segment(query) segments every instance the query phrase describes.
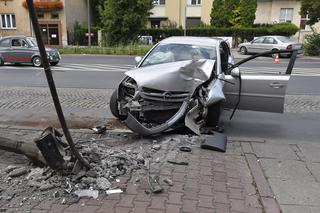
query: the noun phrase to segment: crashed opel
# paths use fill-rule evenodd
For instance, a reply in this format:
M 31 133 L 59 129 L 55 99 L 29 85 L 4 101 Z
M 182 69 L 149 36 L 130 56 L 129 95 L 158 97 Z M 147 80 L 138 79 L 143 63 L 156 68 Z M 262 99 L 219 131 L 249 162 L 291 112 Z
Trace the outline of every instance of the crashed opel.
M 219 39 L 198 37 L 170 37 L 155 45 L 143 58 L 135 57 L 138 64 L 136 68 L 125 73 L 126 77 L 122 80 L 110 98 L 110 108 L 113 115 L 123 121 L 133 131 L 145 136 L 158 134 L 175 128 L 187 127 L 199 136 L 205 127 L 214 127 L 218 125 L 221 108 L 228 108 L 233 109 L 232 117 L 236 109 L 283 113 L 284 107 L 284 98 L 287 86 L 296 56 L 294 51 L 285 74 L 241 74 L 239 67 L 240 65 L 257 57 L 283 52 L 288 50 L 268 52 L 252 56 L 237 63 L 235 62 L 228 45 L 225 41 Z

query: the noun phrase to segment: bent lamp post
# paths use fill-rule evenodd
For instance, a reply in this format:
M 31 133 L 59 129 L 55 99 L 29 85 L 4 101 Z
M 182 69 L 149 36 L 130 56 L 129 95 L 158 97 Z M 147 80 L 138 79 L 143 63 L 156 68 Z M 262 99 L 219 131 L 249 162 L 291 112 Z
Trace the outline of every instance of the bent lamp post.
M 66 139 L 70 147 L 71 152 L 80 163 L 87 168 L 91 168 L 88 162 L 84 160 L 84 159 L 81 155 L 76 148 L 70 133 L 68 129 L 62 109 L 57 92 L 52 74 L 46 52 L 43 40 L 41 36 L 40 28 L 36 14 L 34 5 L 33 0 L 27 0 L 28 8 L 31 20 L 36 38 L 38 45 L 39 51 L 41 56 L 44 69 L 48 84 L 54 104 L 60 124 L 61 126 Z

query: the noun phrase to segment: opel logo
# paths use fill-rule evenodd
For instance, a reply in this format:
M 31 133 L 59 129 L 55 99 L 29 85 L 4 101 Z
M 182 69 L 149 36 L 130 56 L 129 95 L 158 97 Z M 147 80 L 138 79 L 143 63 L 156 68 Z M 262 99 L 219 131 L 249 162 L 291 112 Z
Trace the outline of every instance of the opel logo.
M 166 99 L 168 99 L 172 97 L 172 96 L 171 92 L 164 92 L 163 94 L 163 98 Z

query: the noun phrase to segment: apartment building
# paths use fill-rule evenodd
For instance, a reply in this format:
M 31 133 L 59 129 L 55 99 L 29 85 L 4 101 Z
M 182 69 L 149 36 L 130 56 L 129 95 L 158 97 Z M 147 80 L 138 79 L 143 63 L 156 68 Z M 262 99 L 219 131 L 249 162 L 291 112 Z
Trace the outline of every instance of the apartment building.
M 185 25 L 188 28 L 199 25 L 201 23 L 210 24 L 210 16 L 213 0 L 154 0 L 155 7 L 151 10 L 152 14 L 149 18 L 149 27 L 181 26 L 185 29 Z M 258 0 L 258 4 L 255 23 L 273 23 L 290 22 L 301 28 L 301 30 L 297 36 L 302 38 L 305 33 L 310 32 L 310 27 L 306 26 L 305 23 L 308 19 L 308 17 L 301 17 L 299 13 L 301 5 L 301 2 L 297 0 Z M 316 28 L 320 29 L 320 24 L 316 24 Z
M 87 24 L 87 7 L 86 0 L 34 0 L 34 4 L 36 9 L 43 40 L 47 46 L 59 47 L 68 45 L 69 35 L 72 33 L 74 24 L 77 20 L 80 23 Z M 15 35 L 33 35 L 33 32 L 29 16 L 26 0 L 0 0 L 0 36 Z

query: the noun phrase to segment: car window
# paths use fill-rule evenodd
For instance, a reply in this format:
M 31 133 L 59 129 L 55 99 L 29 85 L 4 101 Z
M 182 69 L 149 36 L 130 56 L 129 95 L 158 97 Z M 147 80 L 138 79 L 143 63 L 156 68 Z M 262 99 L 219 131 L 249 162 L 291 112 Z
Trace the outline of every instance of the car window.
M 21 47 L 22 43 L 21 45 L 21 39 L 12 39 L 11 44 L 12 47 Z
M 263 43 L 268 44 L 277 44 L 276 40 L 275 39 L 271 37 L 269 37 L 265 38 L 265 40 L 263 42 Z
M 155 65 L 158 64 L 174 62 L 179 61 L 189 60 L 206 59 L 210 59 L 215 60 L 216 56 L 215 47 L 211 46 L 200 46 L 188 44 L 159 44 L 158 46 L 154 48 L 144 61 L 141 66 Z
M 10 40 L 9 39 L 5 39 L 0 42 L 0 47 L 10 47 Z
M 261 37 L 256 39 L 252 42 L 255 44 L 262 43 L 263 42 L 265 38 L 263 37 Z
M 278 36 L 277 39 L 284 43 L 289 43 L 294 41 L 291 39 L 291 38 L 283 36 Z

